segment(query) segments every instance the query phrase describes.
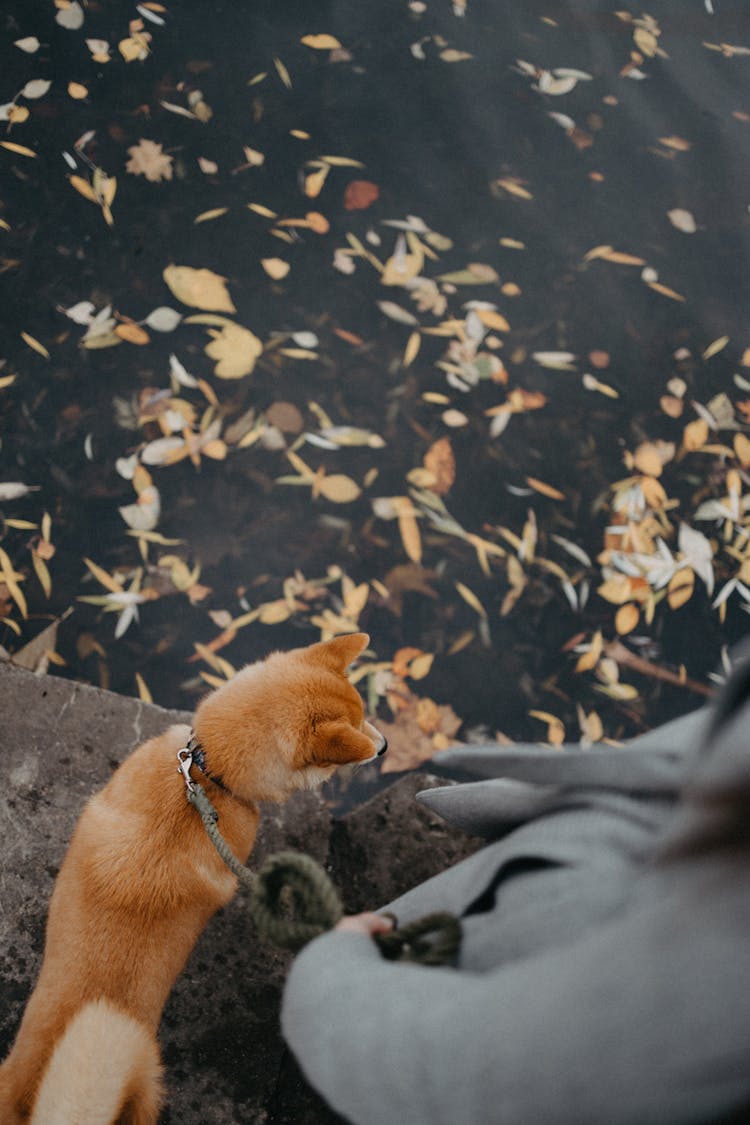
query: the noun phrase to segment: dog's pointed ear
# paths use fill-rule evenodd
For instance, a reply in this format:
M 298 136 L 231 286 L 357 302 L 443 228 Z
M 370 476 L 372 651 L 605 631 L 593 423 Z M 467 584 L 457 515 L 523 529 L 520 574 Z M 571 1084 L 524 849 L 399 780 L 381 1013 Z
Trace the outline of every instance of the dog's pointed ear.
M 333 671 L 342 672 L 367 648 L 370 639 L 368 634 L 359 632 L 335 637 L 331 640 L 313 645 L 306 651 L 310 658 L 321 663 Z
M 311 734 L 308 752 L 312 757 L 312 762 L 305 763 L 320 766 L 338 766 L 350 763 L 369 760 L 374 757 L 374 746 L 369 737 L 344 720 L 332 720 L 318 725 Z

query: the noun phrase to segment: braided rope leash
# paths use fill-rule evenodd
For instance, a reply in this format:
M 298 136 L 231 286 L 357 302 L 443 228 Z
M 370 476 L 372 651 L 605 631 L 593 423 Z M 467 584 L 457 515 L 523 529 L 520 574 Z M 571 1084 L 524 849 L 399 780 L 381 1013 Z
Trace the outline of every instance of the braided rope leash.
M 249 892 L 251 917 L 261 937 L 270 943 L 296 952 L 312 939 L 333 928 L 345 913 L 335 886 L 321 866 L 309 856 L 299 852 L 285 851 L 272 855 L 257 872 L 253 872 L 238 860 L 218 829 L 218 814 L 203 788 L 189 777 L 190 761 L 180 750 L 178 769 L 186 780 L 186 798 L 200 816 L 207 834 L 221 859 Z M 450 962 L 458 950 L 461 938 L 460 920 L 449 912 L 436 912 L 387 933 L 372 935 L 385 959 L 417 962 L 424 965 L 441 965 Z

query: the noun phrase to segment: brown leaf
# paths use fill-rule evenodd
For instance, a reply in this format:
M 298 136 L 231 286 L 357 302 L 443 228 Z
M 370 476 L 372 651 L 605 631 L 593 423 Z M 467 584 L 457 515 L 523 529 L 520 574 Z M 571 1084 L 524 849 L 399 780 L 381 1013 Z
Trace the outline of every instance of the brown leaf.
M 433 474 L 434 482 L 426 487 L 441 496 L 449 492 L 455 480 L 456 472 L 455 459 L 449 437 L 443 437 L 434 442 L 424 455 L 423 460 L 424 467 Z
M 344 206 L 346 210 L 364 210 L 371 206 L 379 197 L 380 192 L 377 184 L 366 180 L 353 180 L 347 186 L 344 196 Z

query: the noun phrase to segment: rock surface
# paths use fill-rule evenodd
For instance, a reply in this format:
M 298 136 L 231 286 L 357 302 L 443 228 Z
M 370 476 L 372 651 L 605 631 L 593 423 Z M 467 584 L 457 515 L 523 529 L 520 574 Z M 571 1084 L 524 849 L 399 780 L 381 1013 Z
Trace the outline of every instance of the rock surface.
M 7 1053 L 41 962 L 47 902 L 68 841 L 85 800 L 108 780 L 117 764 L 140 743 L 174 722 L 189 721 L 190 716 L 54 677 L 38 676 L 7 663 L 0 665 L 0 768 L 3 784 L 0 799 L 0 836 L 4 848 L 0 865 L 0 1059 Z M 252 931 L 242 890 L 232 903 L 209 923 L 165 1007 L 160 1034 L 169 1094 L 162 1125 L 257 1125 L 319 1125 L 340 1121 L 305 1083 L 279 1037 L 278 1018 L 280 996 L 289 957 L 259 942 Z M 321 793 L 300 793 L 284 806 L 265 807 L 252 865 L 282 847 L 305 851 L 327 866 L 350 911 L 376 907 L 475 850 L 478 842 L 452 829 L 412 801 L 415 791 L 437 783 L 426 774 L 404 775 L 371 801 L 338 819 L 332 816 Z

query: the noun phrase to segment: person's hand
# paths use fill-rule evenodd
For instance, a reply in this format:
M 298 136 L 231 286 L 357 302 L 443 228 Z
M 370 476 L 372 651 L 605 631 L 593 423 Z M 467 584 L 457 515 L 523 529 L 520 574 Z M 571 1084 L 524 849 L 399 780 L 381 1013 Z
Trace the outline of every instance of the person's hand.
M 393 919 L 389 917 L 370 912 L 365 912 L 357 915 L 346 916 L 341 919 L 334 928 L 337 931 L 359 933 L 371 937 L 377 934 L 388 932 L 393 929 Z

